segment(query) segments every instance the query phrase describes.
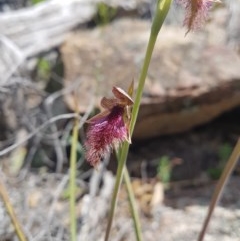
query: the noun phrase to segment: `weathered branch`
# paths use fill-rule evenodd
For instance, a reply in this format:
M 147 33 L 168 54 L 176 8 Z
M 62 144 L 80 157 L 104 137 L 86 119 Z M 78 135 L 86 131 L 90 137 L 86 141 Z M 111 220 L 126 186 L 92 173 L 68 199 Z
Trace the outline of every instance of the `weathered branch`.
M 29 8 L 19 10 L 5 13 L 0 15 L 0 30 L 1 34 L 10 39 L 23 53 L 25 57 L 30 57 L 60 44 L 65 38 L 68 32 L 78 25 L 86 22 L 92 18 L 95 13 L 95 5 L 88 0 L 70 0 L 66 1 L 54 0 L 47 1 Z

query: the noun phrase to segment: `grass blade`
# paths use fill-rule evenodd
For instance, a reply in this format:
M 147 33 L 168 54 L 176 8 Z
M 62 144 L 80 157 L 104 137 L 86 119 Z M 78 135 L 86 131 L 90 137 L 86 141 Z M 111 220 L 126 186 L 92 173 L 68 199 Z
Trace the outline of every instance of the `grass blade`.
M 6 209 L 11 219 L 11 221 L 14 227 L 19 240 L 22 241 L 27 241 L 27 238 L 26 238 L 24 233 L 22 229 L 22 227 L 18 219 L 17 218 L 16 214 L 13 207 L 11 203 L 6 189 L 4 184 L 1 179 L 0 182 L 0 195 L 2 199 Z
M 199 241 L 203 241 L 204 239 L 205 234 L 211 218 L 216 205 L 221 197 L 224 189 L 228 180 L 231 175 L 233 170 L 237 163 L 240 155 L 240 139 L 238 139 L 238 141 L 227 163 L 219 180 L 216 187 L 210 203 L 207 215 L 203 224 L 202 229 L 199 235 L 198 240 Z

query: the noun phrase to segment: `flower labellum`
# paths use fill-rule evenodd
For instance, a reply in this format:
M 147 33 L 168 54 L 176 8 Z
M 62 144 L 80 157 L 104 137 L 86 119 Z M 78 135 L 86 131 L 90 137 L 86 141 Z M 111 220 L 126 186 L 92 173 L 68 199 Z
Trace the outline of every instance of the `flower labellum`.
M 131 142 L 129 131 L 130 115 L 130 108 L 133 104 L 133 100 L 125 91 L 118 87 L 113 87 L 112 91 L 115 97 L 113 98 L 109 98 L 103 97 L 101 101 L 101 105 L 104 109 L 104 111 L 98 114 L 87 121 L 90 125 L 87 134 L 87 139 L 85 144 L 86 150 L 86 159 L 91 165 L 96 166 L 100 161 L 111 149 L 115 147 L 117 148 L 122 142 L 126 141 Z
M 202 26 L 203 24 L 207 19 L 208 13 L 212 6 L 214 2 L 220 2 L 220 0 L 176 0 L 179 4 L 183 5 L 186 11 L 185 15 L 184 24 L 187 28 L 188 29 L 186 35 L 189 31 L 196 30 Z

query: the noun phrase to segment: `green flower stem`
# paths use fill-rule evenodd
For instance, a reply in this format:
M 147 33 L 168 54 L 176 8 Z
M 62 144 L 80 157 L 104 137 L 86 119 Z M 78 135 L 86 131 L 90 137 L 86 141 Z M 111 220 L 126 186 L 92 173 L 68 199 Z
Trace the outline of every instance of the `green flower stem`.
M 142 96 L 143 91 L 147 74 L 153 51 L 158 34 L 166 17 L 170 7 L 172 0 L 158 0 L 156 7 L 155 15 L 153 21 L 149 40 L 143 65 L 139 79 L 137 93 L 136 91 L 136 96 L 132 112 L 132 119 L 130 125 L 130 131 L 131 135 L 132 135 L 136 122 L 138 114 Z
M 137 118 L 139 110 L 142 95 L 148 70 L 156 40 L 159 32 L 166 17 L 170 7 L 172 0 L 158 0 L 156 7 L 155 15 L 153 21 L 149 40 L 142 69 L 140 74 L 137 91 L 135 100 L 132 112 L 132 117 L 130 125 L 130 134 L 132 135 Z M 120 159 L 118 166 L 115 185 L 114 188 L 109 217 L 104 241 L 108 241 L 112 224 L 114 214 L 119 190 L 122 180 L 123 172 L 128 154 L 129 148 L 129 143 L 125 142 L 122 147 Z
M 128 195 L 130 206 L 132 216 L 134 223 L 134 228 L 137 241 L 141 241 L 143 240 L 142 236 L 142 232 L 141 228 L 140 219 L 138 213 L 136 201 L 134 195 L 130 178 L 128 171 L 125 165 L 123 175 L 124 182 L 125 182 Z
M 202 227 L 202 229 L 198 238 L 198 241 L 203 241 L 207 228 L 213 213 L 214 209 L 222 195 L 224 189 L 228 180 L 231 175 L 234 168 L 239 159 L 240 153 L 240 139 L 238 139 L 238 141 L 227 163 L 219 180 L 212 197 L 211 203 L 210 203 L 207 215 Z
M 128 196 L 130 207 L 131 212 L 134 224 L 134 229 L 137 241 L 141 241 L 143 240 L 142 236 L 142 232 L 139 215 L 138 214 L 137 205 L 133 191 L 133 190 L 129 174 L 127 169 L 125 165 L 123 175 L 124 183 L 125 181 Z M 120 151 L 115 150 L 118 161 L 119 161 L 121 154 L 121 149 L 118 150 Z
M 75 118 L 75 121 L 73 129 L 73 134 L 71 147 L 70 160 L 70 178 L 69 182 L 70 198 L 69 203 L 70 201 L 70 231 L 71 241 L 76 241 L 77 239 L 76 210 L 75 206 L 76 196 L 75 198 L 76 192 L 76 170 L 77 152 L 78 136 L 79 122 L 78 118 Z

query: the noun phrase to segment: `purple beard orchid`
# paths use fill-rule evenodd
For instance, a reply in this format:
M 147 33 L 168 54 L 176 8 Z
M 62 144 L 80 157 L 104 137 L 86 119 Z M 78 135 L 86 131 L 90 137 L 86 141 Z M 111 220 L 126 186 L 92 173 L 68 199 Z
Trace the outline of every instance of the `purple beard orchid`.
M 101 105 L 105 110 L 87 121 L 90 125 L 87 131 L 87 139 L 85 144 L 86 152 L 86 160 L 93 166 L 97 166 L 101 159 L 115 147 L 116 149 L 122 142 L 127 141 L 131 144 L 131 140 L 129 132 L 130 114 L 130 108 L 133 104 L 132 98 L 124 91 L 120 88 L 116 87 L 113 87 L 112 91 L 115 97 L 116 98 L 109 98 L 103 97 L 101 101 Z
M 185 9 L 186 13 L 185 12 L 184 26 L 188 27 L 186 28 L 188 29 L 186 35 L 189 31 L 196 30 L 202 26 L 203 24 L 207 19 L 208 13 L 212 6 L 214 2 L 220 2 L 220 0 L 176 0 L 176 2 L 182 5 Z

